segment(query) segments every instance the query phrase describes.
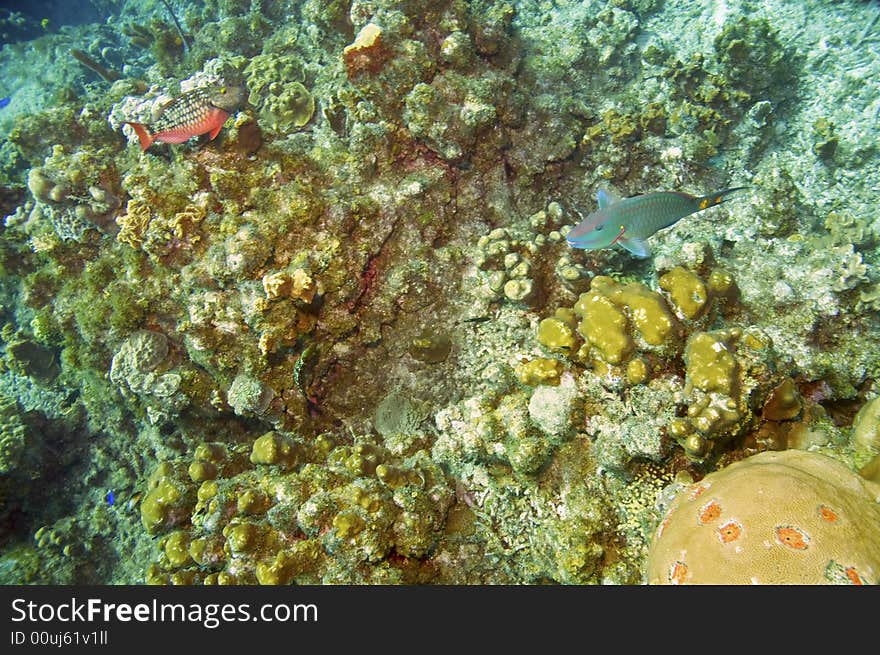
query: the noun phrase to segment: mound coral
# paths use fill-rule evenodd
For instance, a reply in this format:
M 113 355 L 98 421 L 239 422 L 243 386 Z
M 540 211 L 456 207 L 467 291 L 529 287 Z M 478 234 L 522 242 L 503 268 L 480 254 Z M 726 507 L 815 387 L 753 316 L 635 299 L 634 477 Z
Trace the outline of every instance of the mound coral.
M 680 491 L 656 532 L 648 557 L 647 576 L 649 584 L 872 584 L 880 581 L 880 486 L 860 477 L 837 460 L 810 451 L 763 452 L 708 475 L 699 482 Z

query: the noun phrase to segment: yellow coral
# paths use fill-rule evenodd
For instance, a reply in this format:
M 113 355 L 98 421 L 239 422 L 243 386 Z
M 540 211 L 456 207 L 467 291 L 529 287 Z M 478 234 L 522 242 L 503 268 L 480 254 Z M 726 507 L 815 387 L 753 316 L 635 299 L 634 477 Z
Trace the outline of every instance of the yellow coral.
M 673 335 L 676 324 L 675 320 L 662 297 L 639 283 L 632 283 L 625 285 L 621 285 L 609 277 L 603 276 L 598 276 L 592 280 L 591 289 L 595 289 L 610 299 L 621 308 L 625 308 L 629 317 L 647 344 L 657 346 L 664 344 Z
M 262 279 L 265 294 L 268 300 L 274 300 L 287 297 L 301 300 L 308 304 L 312 302 L 317 291 L 317 286 L 313 278 L 303 269 L 298 268 L 291 272 L 284 271 L 266 274 Z
M 648 378 L 648 367 L 644 359 L 637 357 L 628 362 L 626 369 L 626 377 L 628 382 L 632 385 L 641 384 Z
M 263 585 L 275 585 L 290 584 L 293 578 L 314 567 L 321 557 L 321 548 L 316 539 L 306 539 L 295 543 L 287 549 L 277 552 L 274 558 L 268 561 L 258 563 L 255 569 L 255 574 L 258 582 Z
M 179 567 L 188 563 L 191 559 L 189 551 L 189 534 L 184 531 L 176 531 L 171 534 L 165 539 L 164 546 L 164 551 L 169 564 L 175 567 Z
M 687 418 L 674 419 L 669 426 L 670 435 L 680 443 L 688 456 L 693 459 L 700 459 L 707 455 L 714 440 L 730 436 L 748 413 L 747 401 L 740 397 L 740 377 L 741 369 L 732 349 L 741 336 L 741 331 L 737 329 L 709 332 L 699 332 L 692 334 L 686 345 L 684 357 L 687 366 L 685 392 L 690 397 Z
M 527 362 L 521 363 L 515 367 L 515 372 L 520 382 L 526 385 L 533 386 L 541 384 L 558 385 L 560 376 L 563 369 L 561 362 L 554 359 L 536 358 Z
M 853 422 L 853 430 L 851 438 L 852 445 L 858 453 L 875 455 L 880 454 L 880 396 L 862 405 Z
M 266 536 L 264 530 L 260 527 L 252 523 L 243 522 L 239 523 L 230 523 L 223 530 L 223 534 L 232 553 L 236 554 L 253 551 L 262 546 Z
M 635 345 L 628 332 L 626 316 L 612 301 L 600 292 L 592 290 L 582 294 L 574 307 L 574 312 L 582 317 L 578 330 L 591 346 L 598 350 L 605 362 L 612 364 L 619 364 L 634 350 Z
M 140 505 L 142 523 L 149 532 L 154 533 L 168 526 L 192 509 L 188 493 L 184 485 L 183 480 L 186 474 L 170 463 L 164 461 L 155 469 L 148 482 L 149 490 L 143 498 Z
M 145 201 L 137 199 L 130 199 L 126 206 L 126 214 L 116 217 L 116 221 L 120 228 L 116 238 L 119 242 L 126 243 L 134 248 L 138 248 L 142 245 L 148 227 L 152 219 L 152 213 L 150 207 Z
M 569 351 L 575 347 L 576 343 L 575 330 L 577 326 L 576 316 L 572 310 L 565 308 L 560 308 L 555 311 L 554 316 L 543 319 L 539 324 L 537 339 L 541 344 L 553 351 Z
M 299 460 L 301 456 L 300 450 L 297 445 L 284 435 L 274 431 L 270 431 L 261 436 L 254 442 L 250 458 L 254 464 L 275 464 L 287 466 L 294 466 Z
M 200 224 L 205 217 L 205 208 L 194 205 L 188 205 L 184 210 L 175 214 L 170 221 L 170 225 L 174 235 L 178 239 L 188 238 L 191 243 L 195 243 L 201 238 L 196 232 Z
M 876 500 L 880 486 L 861 478 L 838 461 L 816 453 L 794 450 L 779 452 L 764 452 L 712 473 L 679 493 L 655 534 L 647 562 L 647 577 L 649 584 L 875 584 L 880 581 L 880 508 Z
M 721 269 L 716 269 L 711 272 L 707 281 L 707 287 L 710 293 L 716 296 L 733 296 L 736 292 L 736 284 L 732 275 L 728 272 Z
M 688 341 L 685 349 L 684 358 L 687 365 L 687 382 L 689 386 L 708 393 L 716 392 L 729 396 L 734 395 L 739 365 L 730 349 L 742 333 L 738 329 L 713 332 L 698 332 L 693 334 Z
M 676 334 L 676 321 L 662 297 L 639 283 L 623 285 L 606 276 L 597 276 L 592 280 L 590 291 L 581 295 L 574 307 L 574 313 L 582 317 L 578 330 L 595 350 L 603 363 L 613 365 L 623 364 L 636 347 L 629 327 L 631 322 L 646 347 L 661 346 L 674 343 Z
M 668 292 L 674 306 L 685 318 L 692 320 L 700 316 L 707 306 L 708 294 L 706 287 L 698 276 L 685 268 L 679 266 L 674 268 L 659 278 L 659 284 L 662 289 Z
M 269 273 L 263 276 L 262 281 L 264 291 L 268 300 L 274 300 L 279 298 L 288 296 L 292 287 L 292 281 L 289 275 L 280 271 L 279 273 Z

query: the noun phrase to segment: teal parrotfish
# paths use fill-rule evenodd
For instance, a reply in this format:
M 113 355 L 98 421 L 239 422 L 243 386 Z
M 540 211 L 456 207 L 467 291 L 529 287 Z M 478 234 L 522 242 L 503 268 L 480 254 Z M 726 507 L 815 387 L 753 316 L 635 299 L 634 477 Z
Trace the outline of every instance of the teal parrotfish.
M 722 203 L 728 199 L 728 195 L 748 187 L 741 186 L 728 188 L 703 196 L 695 196 L 680 192 L 657 192 L 620 199 L 611 189 L 600 188 L 597 194 L 598 208 L 570 230 L 566 238 L 569 245 L 574 248 L 589 250 L 608 248 L 617 243 L 638 257 L 648 257 L 652 253 L 645 240 L 661 229 L 671 226 L 683 217 Z
M 161 106 L 156 113 L 154 121 L 148 125 L 134 122 L 124 122 L 135 130 L 143 151 L 147 150 L 153 142 L 172 143 L 182 143 L 194 136 L 208 133 L 211 140 L 215 138 L 230 114 L 238 109 L 244 99 L 244 88 L 236 86 L 201 87 L 189 91 Z

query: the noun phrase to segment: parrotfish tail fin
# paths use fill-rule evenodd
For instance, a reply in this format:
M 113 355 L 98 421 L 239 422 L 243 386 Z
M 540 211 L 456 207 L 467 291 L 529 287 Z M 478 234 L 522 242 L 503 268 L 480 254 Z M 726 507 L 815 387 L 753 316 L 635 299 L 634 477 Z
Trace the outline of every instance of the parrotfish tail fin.
M 732 193 L 749 188 L 746 186 L 739 186 L 724 189 L 715 193 L 704 196 L 697 199 L 700 210 L 720 204 L 730 199 L 729 197 Z
M 154 138 L 143 124 L 131 122 L 127 122 L 124 124 L 130 125 L 135 131 L 138 137 L 142 151 L 146 151 L 153 142 Z

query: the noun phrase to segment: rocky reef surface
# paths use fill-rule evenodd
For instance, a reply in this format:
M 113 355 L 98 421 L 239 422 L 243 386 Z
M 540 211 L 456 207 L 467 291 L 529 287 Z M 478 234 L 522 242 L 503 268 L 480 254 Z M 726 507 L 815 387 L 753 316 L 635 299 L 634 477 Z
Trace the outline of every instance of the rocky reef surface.
M 131 0 L 107 4 L 105 22 L 61 28 L 0 49 L 0 205 L 0 582 L 63 584 L 517 583 L 622 584 L 699 581 L 725 546 L 763 525 L 793 573 L 773 582 L 879 583 L 880 557 L 876 540 L 846 522 L 875 521 L 880 494 L 880 150 L 880 29 L 871 3 L 769 0 L 345 0 L 169 2 Z M 639 260 L 621 248 L 587 251 L 569 248 L 564 235 L 596 206 L 596 188 L 607 183 L 625 197 L 664 189 L 702 195 L 730 186 L 749 187 L 726 204 L 689 216 L 649 238 L 654 256 Z M 128 121 L 150 123 L 171 99 L 196 88 L 244 87 L 246 97 L 216 137 L 141 147 Z M 749 514 L 769 469 L 752 463 L 766 451 L 789 453 L 792 486 L 828 470 L 796 528 L 786 523 L 785 488 L 778 509 Z M 810 574 L 802 574 L 790 558 L 809 551 Z M 714 480 L 725 495 L 696 499 Z

